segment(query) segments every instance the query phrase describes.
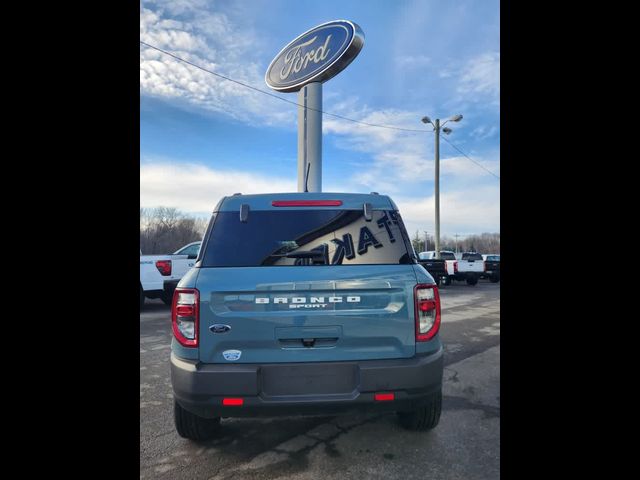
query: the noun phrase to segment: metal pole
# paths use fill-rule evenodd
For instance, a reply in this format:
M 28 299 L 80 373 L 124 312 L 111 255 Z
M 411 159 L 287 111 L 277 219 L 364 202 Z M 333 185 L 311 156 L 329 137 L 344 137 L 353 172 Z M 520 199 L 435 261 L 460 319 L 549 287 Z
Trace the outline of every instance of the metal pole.
M 435 181 L 434 185 L 435 193 L 435 255 L 437 259 L 440 259 L 440 219 L 439 184 L 439 171 L 440 167 L 439 162 L 439 145 L 440 123 L 440 119 L 436 119 L 434 127 L 435 133 Z
M 426 231 L 424 231 L 425 235 L 425 251 L 428 251 L 428 232 Z
M 314 82 L 305 85 L 298 93 L 298 192 L 305 192 L 305 183 L 308 192 L 322 192 L 322 83 Z

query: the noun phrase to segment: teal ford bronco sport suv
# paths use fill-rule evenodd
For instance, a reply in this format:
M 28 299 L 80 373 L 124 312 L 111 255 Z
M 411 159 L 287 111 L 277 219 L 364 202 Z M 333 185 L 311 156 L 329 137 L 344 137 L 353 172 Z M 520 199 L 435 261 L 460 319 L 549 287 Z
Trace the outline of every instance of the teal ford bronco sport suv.
M 333 414 L 366 409 L 397 412 L 401 424 L 411 430 L 429 430 L 437 425 L 441 412 L 443 364 L 443 349 L 438 333 L 440 325 L 440 299 L 434 280 L 418 262 L 396 205 L 388 196 L 372 194 L 288 193 L 284 194 L 238 195 L 223 198 L 214 210 L 194 267 L 182 278 L 173 296 L 171 374 L 174 396 L 174 417 L 178 434 L 192 440 L 205 440 L 214 436 L 221 417 L 236 417 L 305 414 Z

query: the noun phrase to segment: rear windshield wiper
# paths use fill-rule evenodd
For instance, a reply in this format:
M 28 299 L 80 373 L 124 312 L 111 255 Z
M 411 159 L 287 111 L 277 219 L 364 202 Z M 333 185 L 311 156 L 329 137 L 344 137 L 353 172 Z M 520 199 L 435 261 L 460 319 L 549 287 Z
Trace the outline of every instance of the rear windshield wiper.
M 319 260 L 322 261 L 322 264 L 328 264 L 327 257 L 327 253 L 324 248 L 320 250 L 300 251 L 294 251 L 286 253 L 280 254 L 271 254 L 268 258 L 283 258 L 306 259 L 311 259 L 315 262 Z
M 324 258 L 324 252 L 316 250 L 316 251 L 310 250 L 312 251 L 298 251 L 292 252 L 282 255 L 287 258 Z

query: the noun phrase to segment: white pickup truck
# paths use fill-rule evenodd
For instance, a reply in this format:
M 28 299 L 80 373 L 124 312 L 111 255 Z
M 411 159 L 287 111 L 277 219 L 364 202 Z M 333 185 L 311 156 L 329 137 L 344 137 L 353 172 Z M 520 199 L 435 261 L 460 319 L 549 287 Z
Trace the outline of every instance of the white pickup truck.
M 454 253 L 450 251 L 440 251 L 440 258 L 444 263 L 443 267 L 444 271 L 438 275 L 439 277 L 439 284 L 445 286 L 450 285 L 452 278 L 457 271 L 457 261 Z M 434 251 L 419 252 L 420 263 L 424 266 L 424 262 L 435 261 L 436 257 L 436 252 Z M 429 272 L 433 276 L 434 272 Z
M 455 272 L 452 278 L 459 281 L 465 281 L 469 285 L 476 285 L 480 277 L 484 272 L 485 269 L 484 264 L 484 260 L 481 254 L 473 252 L 462 253 L 461 258 L 455 262 Z
M 140 309 L 142 309 L 146 298 L 160 298 L 165 304 L 170 305 L 172 301 L 173 291 L 180 280 L 194 264 L 198 254 L 201 242 L 199 241 L 186 245 L 170 255 L 144 255 L 140 254 Z

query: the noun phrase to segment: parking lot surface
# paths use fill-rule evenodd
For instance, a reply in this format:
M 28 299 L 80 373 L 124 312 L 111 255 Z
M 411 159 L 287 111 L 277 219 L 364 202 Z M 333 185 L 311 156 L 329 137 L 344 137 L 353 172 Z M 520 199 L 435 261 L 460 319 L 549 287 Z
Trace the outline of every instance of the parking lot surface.
M 174 429 L 169 363 L 171 333 L 169 308 L 157 300 L 148 300 L 140 316 L 140 478 L 233 480 L 252 479 L 351 479 L 374 478 L 395 479 L 499 479 L 500 440 L 500 285 L 481 281 L 475 286 L 458 283 L 441 289 L 442 313 L 441 337 L 445 348 L 444 394 L 441 420 L 437 428 L 425 433 L 406 431 L 399 426 L 394 414 L 366 414 L 332 417 L 287 417 L 252 419 L 224 419 L 217 439 L 199 444 L 180 438 Z

